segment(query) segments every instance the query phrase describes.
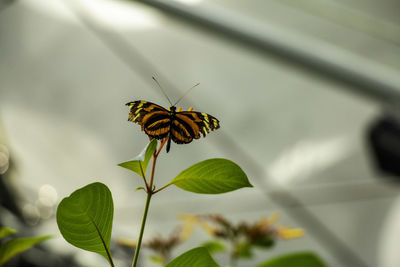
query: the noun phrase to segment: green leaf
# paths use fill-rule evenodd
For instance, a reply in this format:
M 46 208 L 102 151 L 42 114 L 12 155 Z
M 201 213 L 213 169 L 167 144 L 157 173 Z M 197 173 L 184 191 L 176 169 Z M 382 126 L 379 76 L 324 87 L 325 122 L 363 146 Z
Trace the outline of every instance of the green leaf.
M 276 257 L 258 265 L 256 266 L 259 267 L 288 267 L 286 266 L 295 267 L 326 267 L 326 266 L 318 256 L 311 252 L 298 252 Z
M 252 244 L 255 246 L 267 249 L 271 248 L 275 244 L 275 240 L 272 237 L 268 236 L 261 236 L 255 240 L 254 239 Z
M 36 237 L 22 238 L 16 238 L 9 241 L 3 244 L 0 248 L 0 266 L 1 266 L 7 261 L 14 256 L 30 248 L 36 244 L 41 242 L 52 237 L 53 236 L 47 235 L 45 236 Z
M 128 161 L 119 164 L 117 165 L 135 172 L 141 176 L 143 177 L 142 172 L 142 170 L 144 175 L 146 172 L 147 167 L 152 155 L 153 155 L 156 150 L 157 146 L 157 140 L 153 139 L 143 150 L 139 155 L 132 159 Z
M 160 255 L 152 255 L 149 257 L 152 262 L 161 266 L 164 266 L 165 264 L 164 258 Z
M 0 227 L 0 239 L 1 239 L 9 235 L 15 234 L 16 232 L 16 230 L 11 228 L 6 227 L 2 227 L 1 229 Z
M 113 216 L 114 211 L 112 195 L 110 191 L 106 185 L 97 182 L 86 186 L 73 192 L 70 196 L 63 199 L 59 205 L 57 211 L 57 223 L 60 231 L 66 241 L 79 248 L 97 253 L 104 256 L 111 264 L 112 260 L 109 250 L 111 237 Z
M 235 247 L 235 253 L 238 258 L 250 258 L 253 256 L 252 247 L 250 243 L 246 242 L 239 242 Z
M 224 252 L 226 251 L 226 247 L 225 244 L 219 241 L 210 240 L 202 244 L 202 247 L 206 247 L 210 254 L 221 253 L 219 252 Z
M 183 171 L 170 182 L 170 184 L 174 184 L 184 190 L 196 193 L 215 194 L 223 193 L 235 190 L 244 187 L 252 187 L 244 171 L 236 164 L 230 160 L 219 158 L 209 159 L 196 164 Z
M 190 266 L 203 267 L 219 267 L 219 266 L 214 260 L 211 256 L 206 248 L 202 247 L 198 247 L 190 250 L 186 252 L 174 259 L 165 266 L 166 267 L 186 267 Z

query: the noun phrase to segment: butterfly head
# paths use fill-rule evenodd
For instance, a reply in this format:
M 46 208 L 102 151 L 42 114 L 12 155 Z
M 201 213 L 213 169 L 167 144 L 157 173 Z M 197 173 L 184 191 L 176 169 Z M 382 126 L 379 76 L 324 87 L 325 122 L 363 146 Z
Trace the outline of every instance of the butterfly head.
M 174 106 L 172 106 L 167 109 L 172 112 L 176 112 L 176 107 Z M 178 110 L 179 112 L 179 109 Z
M 182 107 L 179 107 L 177 110 L 175 106 L 172 106 L 168 108 L 169 111 L 174 112 L 180 112 L 182 111 Z M 193 107 L 191 107 L 187 110 L 189 111 L 193 111 Z

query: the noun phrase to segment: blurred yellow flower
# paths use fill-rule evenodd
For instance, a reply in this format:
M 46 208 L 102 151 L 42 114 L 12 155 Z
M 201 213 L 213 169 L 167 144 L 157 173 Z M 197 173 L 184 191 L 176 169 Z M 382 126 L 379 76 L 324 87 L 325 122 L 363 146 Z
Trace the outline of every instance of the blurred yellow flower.
M 195 226 L 198 225 L 207 233 L 211 235 L 214 235 L 215 231 L 215 229 L 211 226 L 204 220 L 198 216 L 197 215 L 185 214 L 180 214 L 179 217 L 182 222 L 183 220 L 183 226 L 182 230 L 180 234 L 180 238 L 183 242 L 189 238 L 193 235 L 194 229 Z
M 292 228 L 286 227 L 282 225 L 279 225 L 276 230 L 277 231 L 277 235 L 282 238 L 287 240 L 301 237 L 305 235 L 305 233 L 304 229 L 298 228 Z
M 137 241 L 133 239 L 121 237 L 118 237 L 116 241 L 118 245 L 125 247 L 135 248 L 136 246 Z
M 273 212 L 268 218 L 264 217 L 263 217 L 258 221 L 257 226 L 259 230 L 263 231 L 265 230 L 273 224 L 278 220 L 280 216 L 278 212 Z
M 204 221 L 200 221 L 200 225 L 203 230 L 207 233 L 212 236 L 216 235 L 215 234 L 216 229 L 214 228 Z
M 180 220 L 183 221 L 182 225 L 182 229 L 180 235 L 180 240 L 185 241 L 190 238 L 193 234 L 195 225 L 197 224 L 199 219 L 198 216 L 189 214 L 180 214 L 179 217 Z

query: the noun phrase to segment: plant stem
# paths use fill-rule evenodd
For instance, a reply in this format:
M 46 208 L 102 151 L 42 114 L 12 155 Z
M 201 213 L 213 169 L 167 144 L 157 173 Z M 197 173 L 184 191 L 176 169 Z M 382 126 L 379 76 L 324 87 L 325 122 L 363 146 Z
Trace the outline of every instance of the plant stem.
M 139 237 L 136 247 L 134 257 L 132 264 L 132 267 L 135 267 L 137 263 L 139 253 L 141 245 L 143 235 L 146 221 L 149 207 L 150 202 L 152 194 L 152 193 L 150 190 L 148 193 L 147 191 L 147 196 L 144 211 L 141 226 Z
M 162 190 L 171 185 L 173 184 L 170 183 L 168 184 L 167 184 L 162 187 L 158 189 L 153 191 L 154 194 L 157 193 Z
M 143 177 L 147 188 L 147 192 L 146 190 L 147 195 L 142 221 L 138 240 L 135 251 L 134 258 L 132 262 L 132 267 L 135 267 L 137 263 L 138 258 L 142 240 L 148 212 L 151 198 L 154 193 L 153 188 L 155 169 L 157 158 L 162 148 L 166 142 L 167 138 L 165 138 L 161 143 L 159 149 L 153 154 L 153 158 L 151 174 L 150 181 L 148 185 L 141 166 L 142 176 Z
M 153 162 L 152 167 L 150 180 L 149 185 L 149 191 L 153 193 L 153 186 L 155 170 L 156 163 L 158 156 L 167 140 L 167 138 L 164 138 L 160 144 L 159 148 L 153 155 Z
M 147 190 L 149 189 L 149 186 L 146 179 L 142 166 L 141 161 L 139 161 L 139 164 L 141 172 L 142 175 L 141 175 L 143 179 Z
M 161 150 L 167 141 L 168 139 L 168 137 L 165 138 L 161 141 L 160 146 L 156 153 L 155 154 L 157 157 L 161 151 Z

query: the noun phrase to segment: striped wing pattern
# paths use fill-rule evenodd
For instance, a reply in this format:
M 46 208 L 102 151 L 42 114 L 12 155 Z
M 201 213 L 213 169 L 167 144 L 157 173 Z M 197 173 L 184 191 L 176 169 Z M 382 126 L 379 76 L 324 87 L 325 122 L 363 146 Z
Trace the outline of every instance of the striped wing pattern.
M 129 114 L 128 121 L 131 121 L 140 125 L 142 125 L 142 121 L 145 116 L 146 115 L 153 112 L 158 111 L 163 111 L 167 113 L 165 114 L 169 114 L 168 110 L 156 104 L 150 102 L 144 101 L 138 100 L 140 101 L 135 101 L 127 103 L 126 105 L 129 106 L 130 110 Z
M 168 136 L 177 144 L 184 144 L 189 143 L 194 139 L 199 139 L 201 135 L 204 137 L 211 131 L 218 129 L 220 127 L 218 119 L 208 114 L 200 112 L 190 111 L 175 112 L 175 107 L 172 107 L 168 110 L 154 103 L 141 100 L 127 103 L 130 109 L 128 120 L 139 124 L 148 136 L 157 139 L 162 139 Z
M 205 137 L 210 131 L 213 131 L 219 128 L 220 126 L 218 119 L 206 113 L 191 111 L 184 111 L 182 112 L 177 112 L 176 117 L 178 118 L 182 118 L 184 117 L 188 119 L 196 125 L 195 127 L 196 131 L 197 137 L 193 137 L 196 139 L 200 138 L 199 132 L 200 133 Z

